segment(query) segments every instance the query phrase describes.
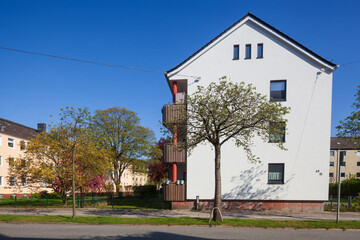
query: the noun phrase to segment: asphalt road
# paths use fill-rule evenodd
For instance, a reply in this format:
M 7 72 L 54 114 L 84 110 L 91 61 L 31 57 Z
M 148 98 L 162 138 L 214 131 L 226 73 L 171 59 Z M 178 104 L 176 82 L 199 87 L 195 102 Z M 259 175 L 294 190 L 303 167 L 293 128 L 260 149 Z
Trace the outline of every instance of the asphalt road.
M 251 228 L 215 227 L 195 227 L 173 226 L 155 226 L 143 225 L 139 226 L 121 225 L 98 225 L 76 224 L 17 224 L 0 223 L 0 239 L 9 239 L 13 240 L 28 239 L 34 240 L 39 239 L 107 239 L 112 240 L 119 239 L 124 240 L 143 239 L 190 240 L 221 239 L 248 239 L 255 240 L 270 239 L 285 240 L 309 239 L 314 240 L 318 239 L 322 240 L 333 240 L 344 239 L 349 240 L 356 239 L 360 239 L 360 231 L 356 230 L 319 230 L 273 229 Z

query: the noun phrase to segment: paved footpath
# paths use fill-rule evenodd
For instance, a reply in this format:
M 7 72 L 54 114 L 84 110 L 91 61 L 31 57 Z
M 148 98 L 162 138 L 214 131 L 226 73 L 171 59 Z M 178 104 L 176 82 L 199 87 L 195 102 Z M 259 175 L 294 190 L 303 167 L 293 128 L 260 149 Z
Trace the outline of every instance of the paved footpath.
M 182 217 L 205 218 L 209 218 L 211 211 L 171 210 L 150 210 L 128 209 L 107 209 L 85 208 L 77 209 L 77 216 L 106 216 L 130 218 L 149 217 Z M 291 213 L 287 212 L 253 211 L 243 211 L 239 212 L 229 211 L 224 211 L 223 214 L 224 218 L 255 219 L 293 220 L 335 220 L 336 216 L 336 212 L 303 212 Z M 36 215 L 51 215 L 72 216 L 72 208 L 0 208 L 0 214 Z M 340 213 L 340 220 L 360 220 L 360 213 L 353 213 L 350 212 L 346 213 Z

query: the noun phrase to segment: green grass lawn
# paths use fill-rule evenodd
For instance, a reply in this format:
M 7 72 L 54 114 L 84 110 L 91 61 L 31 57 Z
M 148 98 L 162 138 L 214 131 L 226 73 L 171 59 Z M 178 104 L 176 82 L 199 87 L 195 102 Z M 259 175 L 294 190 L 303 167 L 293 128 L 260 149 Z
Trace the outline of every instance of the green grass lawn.
M 143 199 L 132 197 L 115 198 L 111 199 L 106 196 L 85 196 L 84 207 L 92 207 L 103 208 L 110 209 L 108 208 L 121 209 L 170 209 L 170 203 L 168 202 L 163 203 L 162 196 L 157 195 L 156 197 Z M 7 207 L 28 208 L 32 207 L 41 208 L 51 207 L 62 208 L 72 207 L 72 200 L 73 199 L 69 198 L 67 203 L 68 204 L 64 205 L 61 199 L 48 199 L 48 200 L 41 198 L 35 199 L 29 198 L 31 199 L 22 198 L 16 199 L 16 203 L 14 198 L 10 198 L 6 199 L 0 199 L 0 207 Z M 79 199 L 77 198 L 76 202 L 76 206 L 79 206 Z M 114 202 L 113 206 L 111 203 L 112 199 Z
M 302 220 L 302 221 L 286 220 L 250 219 L 225 219 L 224 222 L 214 222 L 208 223 L 208 219 L 202 218 L 191 218 L 187 217 L 177 218 L 129 218 L 107 217 L 78 217 L 74 219 L 69 216 L 40 216 L 18 215 L 0 215 L 0 222 L 40 222 L 44 223 L 51 222 L 76 223 L 99 224 L 117 224 L 146 225 L 207 225 L 209 226 L 218 225 L 240 227 L 249 227 L 272 228 L 284 228 L 307 229 L 332 229 L 336 228 L 341 229 L 360 229 L 360 221 L 342 221 L 337 224 L 333 221 L 316 221 Z

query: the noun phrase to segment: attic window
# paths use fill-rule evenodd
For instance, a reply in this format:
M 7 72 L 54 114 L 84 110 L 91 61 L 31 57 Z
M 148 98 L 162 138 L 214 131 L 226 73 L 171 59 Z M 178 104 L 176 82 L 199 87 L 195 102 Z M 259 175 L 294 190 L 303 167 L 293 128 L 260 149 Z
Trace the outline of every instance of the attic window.
M 238 60 L 239 58 L 239 45 L 234 45 L 233 52 L 233 60 Z
M 245 59 L 251 59 L 251 44 L 246 44 L 245 49 Z
M 257 58 L 263 58 L 263 44 L 261 43 L 260 45 L 260 42 L 257 46 Z

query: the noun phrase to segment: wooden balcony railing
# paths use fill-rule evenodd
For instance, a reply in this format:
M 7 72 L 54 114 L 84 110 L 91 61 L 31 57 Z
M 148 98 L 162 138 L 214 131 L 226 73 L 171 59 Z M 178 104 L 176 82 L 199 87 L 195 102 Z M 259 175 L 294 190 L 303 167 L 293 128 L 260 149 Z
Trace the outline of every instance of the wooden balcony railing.
M 163 184 L 163 193 L 164 201 L 184 201 L 186 200 L 185 195 L 185 186 L 187 185 L 183 184 L 170 183 L 168 184 Z
M 180 149 L 178 148 L 173 144 L 165 144 L 164 147 L 164 162 L 168 163 L 172 163 L 174 162 L 178 163 L 180 162 L 185 163 L 186 161 L 186 152 L 184 149 Z
M 186 109 L 186 105 L 184 104 L 173 104 L 171 105 L 164 105 L 162 109 L 163 119 L 163 123 L 166 124 L 172 124 L 176 123 L 177 124 L 181 124 L 181 122 L 185 120 Z

